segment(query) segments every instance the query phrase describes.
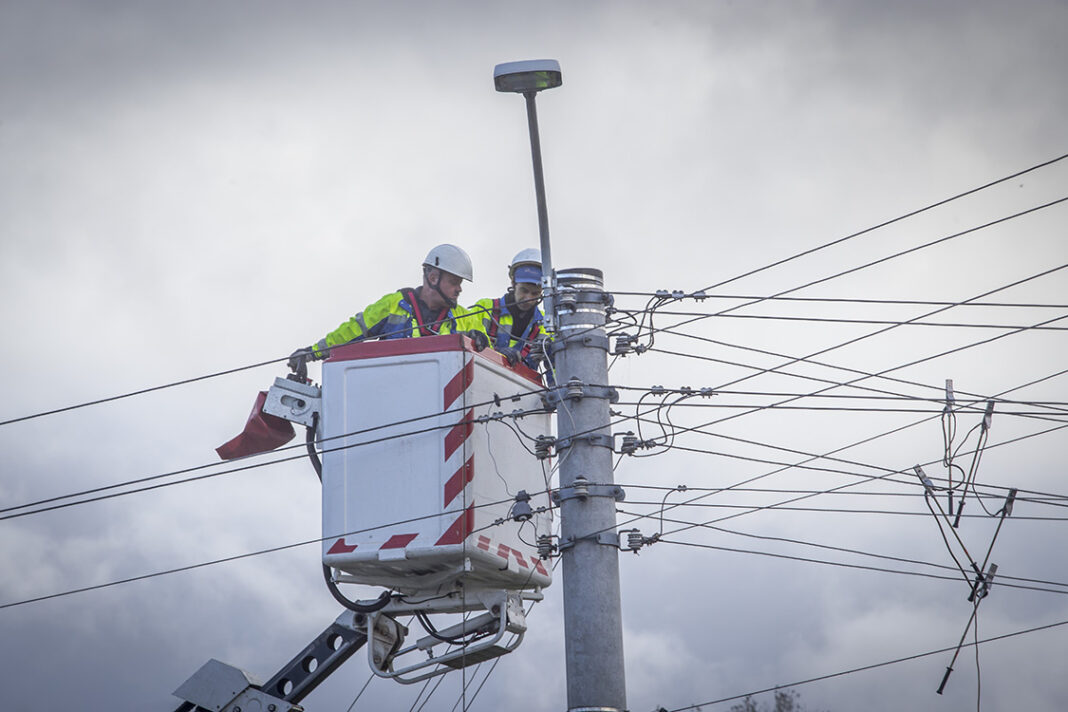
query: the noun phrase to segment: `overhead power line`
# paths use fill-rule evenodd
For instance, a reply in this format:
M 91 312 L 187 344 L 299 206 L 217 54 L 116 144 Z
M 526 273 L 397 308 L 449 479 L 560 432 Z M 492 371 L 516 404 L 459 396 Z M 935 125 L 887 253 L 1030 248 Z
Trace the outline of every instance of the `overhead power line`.
M 389 527 L 452 515 L 463 514 L 464 509 L 456 509 L 405 519 L 347 532 L 259 550 L 151 573 L 126 578 L 51 594 L 0 604 L 0 610 L 91 591 L 103 589 L 163 576 L 190 571 L 206 567 L 279 552 L 313 544 L 320 544 L 327 540 L 339 537 L 349 537 Z M 468 506 L 477 509 L 496 506 L 513 500 L 508 499 Z
M 949 197 L 845 236 L 806 250 L 708 286 L 701 291 L 709 291 L 800 258 L 856 238 L 929 211 L 1019 177 L 1055 164 L 1068 158 L 1068 154 L 1064 154 L 1014 173 Z
M 79 403 L 55 409 L 40 412 L 0 421 L 0 426 L 16 423 L 79 409 L 95 405 L 111 402 L 170 388 L 227 375 L 268 365 L 287 362 L 290 357 L 286 356 L 199 376 L 175 381 L 116 395 Z M 432 322 L 427 322 L 426 326 L 431 327 L 438 326 L 451 320 L 446 318 Z M 475 309 L 472 313 L 489 313 L 486 308 Z M 376 337 L 365 341 L 375 341 L 380 337 Z
M 956 302 L 921 300 L 846 298 L 819 297 L 777 296 L 715 294 L 701 294 L 701 299 L 740 300 L 747 300 L 779 302 L 828 303 L 917 306 L 955 306 Z M 1046 303 L 999 302 L 978 301 L 959 306 L 977 307 L 1018 308 L 1038 309 L 1042 308 L 1059 309 L 1068 309 L 1068 304 Z M 632 292 L 613 290 L 612 294 L 617 297 L 624 296 L 634 296 L 646 298 L 657 297 L 657 292 Z M 666 314 L 673 314 L 658 308 L 657 313 Z M 695 292 L 684 296 L 694 298 Z
M 728 697 L 720 698 L 669 710 L 662 708 L 657 712 L 687 712 L 691 710 L 699 710 L 704 707 L 733 701 L 786 688 L 795 688 L 803 685 L 866 671 L 954 651 L 954 646 L 939 649 L 823 675 L 780 684 L 760 690 L 756 690 Z M 969 647 L 988 644 L 998 641 L 1068 625 L 1068 620 L 1065 620 L 983 639 L 964 643 L 962 647 Z

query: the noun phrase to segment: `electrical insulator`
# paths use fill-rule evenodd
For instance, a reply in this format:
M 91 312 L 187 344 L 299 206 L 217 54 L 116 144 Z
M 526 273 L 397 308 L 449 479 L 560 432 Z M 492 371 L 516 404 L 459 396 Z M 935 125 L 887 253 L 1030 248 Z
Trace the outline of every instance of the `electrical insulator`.
M 629 334 L 621 334 L 616 337 L 614 355 L 626 355 L 632 351 L 637 337 Z
M 556 545 L 552 542 L 553 536 L 550 534 L 545 534 L 537 536 L 537 552 L 540 559 L 545 560 L 549 559 L 557 549 Z
M 632 454 L 639 448 L 639 439 L 634 435 L 632 431 L 627 431 L 623 436 L 619 452 L 622 454 Z
M 556 441 L 552 436 L 544 435 L 538 435 L 535 441 L 534 448 L 535 455 L 540 461 L 551 457 L 552 453 L 552 449 Z
M 578 377 L 572 377 L 566 384 L 566 391 L 565 398 L 574 399 L 581 399 L 583 395 L 583 390 L 584 384 Z
M 519 522 L 525 522 L 531 519 L 533 515 L 531 507 L 529 503 L 530 499 L 530 495 L 524 490 L 520 490 L 515 497 L 515 503 L 513 504 L 511 512 L 513 520 Z
M 572 489 L 575 497 L 582 499 L 588 498 L 589 490 L 588 488 L 589 482 L 584 476 L 579 476 L 573 481 Z
M 644 543 L 644 538 L 639 529 L 632 529 L 627 532 L 627 545 L 630 550 L 637 553 Z

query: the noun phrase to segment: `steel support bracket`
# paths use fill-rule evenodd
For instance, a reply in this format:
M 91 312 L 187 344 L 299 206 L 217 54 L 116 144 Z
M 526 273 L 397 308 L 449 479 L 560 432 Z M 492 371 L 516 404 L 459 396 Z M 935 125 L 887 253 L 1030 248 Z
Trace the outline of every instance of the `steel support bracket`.
M 316 416 L 321 413 L 321 387 L 303 383 L 293 380 L 279 377 L 275 379 L 275 383 L 269 390 L 263 406 L 264 412 L 290 421 L 310 427 L 315 425 Z
M 552 501 L 557 504 L 569 499 L 578 499 L 583 500 L 589 497 L 609 497 L 620 503 L 625 500 L 625 491 L 619 485 L 607 485 L 576 482 L 573 486 L 562 487 L 552 492 L 551 497 Z
M 589 385 L 573 379 L 573 380 L 549 390 L 542 395 L 543 403 L 550 408 L 555 408 L 557 404 L 565 400 L 580 399 L 585 397 L 606 399 L 611 403 L 618 403 L 620 395 L 617 389 L 610 386 Z
M 590 434 L 588 435 L 579 436 L 557 440 L 555 445 L 557 453 L 567 448 L 572 446 L 575 442 L 584 441 L 594 446 L 604 447 L 614 451 L 613 437 L 609 435 L 599 434 Z
M 569 338 L 559 338 L 546 344 L 550 353 L 554 354 L 571 346 L 578 346 L 598 348 L 603 350 L 607 353 L 610 352 L 610 342 L 608 337 L 604 334 L 588 333 L 581 336 Z M 586 329 L 591 328 L 584 325 L 579 328 Z
M 601 545 L 608 546 L 618 550 L 620 549 L 618 532 L 608 531 L 584 537 L 561 539 L 557 549 L 562 552 L 567 549 L 574 547 L 578 541 L 589 540 Z

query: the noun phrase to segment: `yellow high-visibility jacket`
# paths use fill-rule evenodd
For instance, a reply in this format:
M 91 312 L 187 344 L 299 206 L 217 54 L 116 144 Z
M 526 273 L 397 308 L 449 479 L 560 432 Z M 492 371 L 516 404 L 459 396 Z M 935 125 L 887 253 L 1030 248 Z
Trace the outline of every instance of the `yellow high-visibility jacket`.
M 316 358 L 324 358 L 327 348 L 350 342 L 371 339 L 392 339 L 455 333 L 472 330 L 485 331 L 482 320 L 468 309 L 458 306 L 433 314 L 422 313 L 413 289 L 402 289 L 386 295 L 349 319 L 316 343 L 312 348 Z
M 540 351 L 534 352 L 540 336 L 544 336 L 543 315 L 540 309 L 536 307 L 522 334 L 513 336 L 512 331 L 515 321 L 514 315 L 510 311 L 507 304 L 506 296 L 496 299 L 487 298 L 478 301 L 470 309 L 481 321 L 482 330 L 487 334 L 491 347 L 499 351 L 505 348 L 515 349 L 524 363 L 533 370 L 537 370 L 537 366 L 543 355 Z

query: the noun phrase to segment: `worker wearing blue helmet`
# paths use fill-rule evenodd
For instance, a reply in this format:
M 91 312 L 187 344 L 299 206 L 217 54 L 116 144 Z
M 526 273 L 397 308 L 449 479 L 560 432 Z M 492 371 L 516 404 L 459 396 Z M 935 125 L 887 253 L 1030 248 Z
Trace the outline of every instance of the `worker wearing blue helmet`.
M 492 348 L 504 355 L 511 365 L 521 362 L 535 371 L 545 355 L 543 351 L 545 332 L 543 322 L 543 315 L 538 305 L 542 298 L 542 270 L 540 250 L 531 248 L 520 251 L 513 259 L 509 267 L 510 287 L 504 295 L 496 299 L 488 298 L 480 300 L 469 309 L 474 313 L 482 312 L 482 323 Z

